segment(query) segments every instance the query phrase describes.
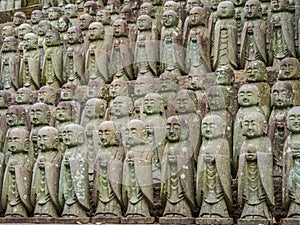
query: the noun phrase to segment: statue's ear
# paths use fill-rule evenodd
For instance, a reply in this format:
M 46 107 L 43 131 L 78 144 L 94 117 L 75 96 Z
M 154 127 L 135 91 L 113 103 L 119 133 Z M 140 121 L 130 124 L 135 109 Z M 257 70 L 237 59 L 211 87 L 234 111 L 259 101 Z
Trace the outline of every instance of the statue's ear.
M 46 120 L 47 124 L 50 124 L 51 118 L 51 113 L 49 110 L 46 114 L 46 118 L 47 122 Z
M 263 125 L 263 129 L 264 135 L 267 135 L 268 130 L 268 126 L 266 125 L 268 125 L 266 120 L 265 120 Z
M 23 112 L 20 116 L 19 120 L 19 124 L 25 124 L 26 122 L 26 114 L 24 113 Z
M 30 150 L 30 142 L 29 138 L 26 138 L 24 142 L 24 151 L 27 152 Z
M 59 142 L 59 137 L 57 137 L 54 139 L 54 143 L 53 144 L 55 149 L 58 149 L 60 141 Z
M 77 140 L 78 144 L 84 144 L 85 139 L 84 134 L 83 132 L 79 132 L 77 135 Z
M 8 107 L 12 105 L 12 97 L 8 97 L 6 100 L 6 106 Z

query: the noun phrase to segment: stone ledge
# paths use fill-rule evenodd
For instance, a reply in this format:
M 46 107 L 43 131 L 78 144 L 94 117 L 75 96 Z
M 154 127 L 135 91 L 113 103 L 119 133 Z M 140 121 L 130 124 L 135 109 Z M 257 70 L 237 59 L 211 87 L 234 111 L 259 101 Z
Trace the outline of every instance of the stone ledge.
M 155 218 L 153 217 L 122 217 L 121 219 L 121 223 L 124 224 L 153 224 L 155 220 Z
M 252 218 L 254 219 L 238 219 L 237 224 L 238 225 L 271 225 L 274 223 L 271 221 L 266 220 L 268 219 L 256 219 Z
M 296 219 L 297 218 L 286 218 L 284 219 L 283 220 L 283 225 L 300 225 L 300 218 Z
M 229 225 L 233 224 L 233 219 L 231 218 L 196 218 L 196 224 L 207 225 L 212 225 L 210 224 L 219 225 Z
M 195 223 L 195 218 L 191 217 L 184 217 L 180 218 L 172 217 L 160 217 L 159 219 L 159 223 L 162 224 L 166 225 L 167 224 L 175 224 L 179 225 L 180 224 L 184 225 L 193 224 Z

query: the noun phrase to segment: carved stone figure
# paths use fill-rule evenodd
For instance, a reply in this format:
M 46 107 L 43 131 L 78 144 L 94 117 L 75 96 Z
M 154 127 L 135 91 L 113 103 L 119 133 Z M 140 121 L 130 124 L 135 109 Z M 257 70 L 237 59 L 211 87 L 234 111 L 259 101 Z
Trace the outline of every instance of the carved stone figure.
M 15 28 L 17 36 L 18 36 L 18 30 L 20 25 L 26 22 L 26 14 L 24 12 L 18 11 L 14 13 L 13 18 L 13 24 Z
M 96 2 L 94 1 L 88 1 L 84 3 L 84 13 L 86 13 L 94 17 L 95 17 L 98 10 L 98 6 Z M 102 7 L 104 6 L 102 0 L 101 0 L 102 4 L 103 5 L 98 5 Z
M 133 12 L 133 10 L 131 6 L 125 6 L 127 5 L 123 6 L 120 12 L 119 17 L 125 21 L 127 22 L 128 28 L 128 37 L 131 43 L 136 41 L 137 33 L 137 28 L 138 30 L 136 23 L 136 18 Z
M 155 38 L 155 40 L 160 40 L 162 25 L 160 20 L 156 14 L 156 12 L 154 6 L 149 2 L 144 2 L 140 7 L 140 15 L 147 15 L 151 17 L 152 23 L 152 32 Z
M 89 200 L 88 177 L 88 171 L 86 159 L 86 154 L 87 150 L 85 144 L 84 132 L 84 128 L 77 124 L 70 124 L 64 127 L 63 134 L 63 143 L 65 144 L 66 148 L 61 165 L 60 175 L 59 182 L 59 193 L 58 198 L 60 206 L 63 208 L 62 215 L 63 218 L 86 217 L 86 212 L 90 209 Z
M 244 114 L 257 112 L 264 113 L 263 109 L 259 106 L 260 96 L 259 90 L 256 85 L 250 84 L 245 84 L 240 87 L 240 88 L 238 92 L 238 103 L 240 107 L 236 115 L 234 123 L 233 138 L 233 166 L 235 170 L 234 172 L 236 173 L 238 169 L 238 166 L 240 154 L 240 149 L 243 142 L 245 138 L 243 134 L 242 133 L 242 129 L 241 124 L 245 115 Z
M 18 33 L 17 35 L 19 43 L 18 47 L 18 51 L 19 51 L 21 57 L 23 57 L 25 49 L 24 50 L 25 41 L 24 43 L 24 38 L 25 34 L 29 33 L 33 33 L 32 26 L 30 24 L 25 23 L 21 24 L 18 28 Z
M 60 39 L 59 32 L 54 29 L 47 32 L 45 38 L 45 43 L 47 47 L 45 50 L 45 54 L 44 59 L 42 70 L 42 75 L 41 80 L 43 85 L 51 86 L 57 89 L 61 87 L 64 82 L 63 77 L 63 50 L 60 45 Z
M 102 87 L 103 89 L 103 83 L 102 85 L 99 81 L 93 80 L 89 82 L 86 89 L 86 95 L 87 99 L 94 98 L 100 98 L 101 90 Z
M 278 80 L 287 82 L 291 84 L 293 89 L 294 97 L 294 105 L 300 105 L 300 84 L 299 77 L 300 68 L 299 61 L 295 58 L 287 57 L 280 61 L 279 67 L 280 67 L 278 76 Z
M 33 209 L 32 205 L 30 201 L 30 191 L 32 175 L 32 169 L 33 163 L 30 158 L 28 153 L 30 144 L 29 136 L 29 132 L 24 128 L 15 128 L 11 130 L 7 137 L 7 149 L 11 154 L 7 163 L 4 175 L 2 195 L 2 204 L 5 210 L 5 217 L 28 217 Z
M 3 41 L 6 37 L 12 36 L 13 37 L 17 37 L 16 30 L 14 26 L 10 25 L 6 25 L 2 28 L 1 32 Z
M 153 153 L 150 145 L 147 144 L 147 134 L 145 121 L 137 120 L 130 120 L 126 126 L 124 134 L 124 142 L 129 148 L 126 154 L 123 171 L 123 181 L 122 196 L 124 204 L 127 208 L 125 215 L 125 218 L 122 218 L 122 222 L 130 222 L 153 223 L 155 218 L 150 217 L 149 207 L 153 207 L 154 202 L 152 182 L 152 172 L 151 165 Z
M 32 28 L 35 34 L 38 35 L 37 30 L 38 24 L 43 18 L 43 12 L 40 10 L 34 10 L 31 12 L 31 16 L 30 20 L 32 25 Z
M 5 90 L 0 90 L 0 147 L 2 150 L 3 153 L 4 151 L 3 146 L 4 148 L 4 143 L 8 126 L 6 122 L 6 116 L 7 108 L 11 105 L 12 101 L 12 94 L 9 92 Z
M 108 219 L 116 219 L 115 222 L 118 223 L 120 222 L 120 216 L 122 216 L 122 212 L 123 204 L 121 196 L 122 173 L 124 156 L 124 151 L 122 146 L 120 133 L 117 128 L 117 126 L 114 122 L 110 121 L 106 121 L 101 123 L 98 129 L 98 133 L 100 141 L 99 145 L 100 149 L 99 148 L 95 162 L 94 170 L 95 168 L 94 177 L 93 200 L 96 206 L 96 210 L 95 215 L 93 218 L 101 223 L 101 219 L 107 222 Z
M 56 124 L 56 128 L 58 128 L 60 132 L 63 131 L 64 127 L 69 124 L 73 122 L 75 117 L 77 116 L 75 111 L 74 109 L 74 105 L 72 104 L 73 103 L 68 101 L 65 101 L 61 102 L 57 105 L 55 114 Z
M 37 102 L 39 102 L 47 104 L 50 110 L 51 114 L 50 118 L 50 122 L 51 126 L 54 126 L 55 124 L 55 107 L 57 91 L 53 87 L 49 86 L 42 86 L 39 90 L 37 100 Z
M 38 43 L 40 50 L 42 59 L 44 55 L 44 51 L 46 47 L 45 44 L 45 36 L 47 32 L 48 31 L 52 29 L 52 25 L 51 25 L 50 21 L 46 20 L 41 20 L 38 25 L 37 27 Z
M 52 26 L 52 28 L 58 29 L 58 21 L 61 15 L 62 15 L 62 11 L 61 8 L 57 7 L 51 7 L 48 11 L 48 19 L 50 22 Z
M 113 39 L 112 50 L 110 59 L 111 65 L 111 76 L 115 79 L 121 78 L 125 80 L 130 80 L 134 79 L 133 68 L 132 69 L 133 59 L 133 50 L 131 47 L 132 42 L 131 44 L 129 37 L 128 39 L 128 27 L 127 22 L 121 19 L 117 19 L 113 24 Z
M 106 41 L 108 45 L 108 49 L 111 50 L 112 46 L 113 38 L 113 32 L 112 21 L 109 10 L 101 9 L 97 11 L 96 17 L 96 21 L 102 23 L 102 24 L 104 27 L 105 34 L 104 36 Z
M 88 49 L 90 42 L 89 38 L 87 34 L 88 34 L 89 25 L 93 22 L 95 21 L 94 17 L 90 15 L 85 13 L 86 14 L 82 14 L 79 18 L 79 28 L 81 29 L 83 37 L 83 43 L 85 51 Z
M 223 1 L 219 3 L 217 11 L 218 19 L 215 25 L 214 35 L 213 48 L 213 69 L 217 69 L 220 66 L 225 65 L 229 66 L 233 69 L 237 69 L 237 56 L 238 52 L 237 47 L 237 33 L 236 20 L 232 17 L 234 17 L 234 6 L 232 2 L 228 1 Z
M 49 126 L 45 126 L 38 131 L 37 136 L 37 143 L 39 150 L 39 154 L 35 163 L 33 170 L 33 175 L 31 189 L 31 201 L 34 206 L 34 211 L 33 215 L 36 217 L 58 217 L 60 211 L 60 207 L 58 201 L 58 196 L 60 168 L 61 164 L 62 156 L 59 147 L 59 134 L 57 129 Z
M 268 135 L 271 141 L 273 148 L 273 157 L 274 159 L 273 164 L 274 168 L 273 173 L 275 177 L 282 177 L 283 157 L 283 152 L 284 144 L 289 134 L 286 124 L 288 110 L 292 107 L 293 103 L 293 92 L 292 87 L 289 83 L 282 81 L 278 81 L 273 85 L 271 93 L 272 111 L 269 120 L 269 126 Z
M 65 52 L 64 67 L 65 68 L 64 75 L 64 79 L 77 85 L 84 84 L 86 84 L 88 81 L 85 76 L 84 72 L 85 66 L 85 50 L 83 44 L 82 46 L 83 40 L 83 36 L 82 32 L 78 27 L 74 26 L 68 29 L 68 46 L 66 54 Z
M 19 80 L 20 57 L 20 56 L 18 52 L 17 53 L 17 48 L 18 44 L 17 39 L 14 37 L 6 37 L 3 42 L 1 50 L 1 72 L 0 85 L 1 89 L 7 90 L 13 92 L 14 92 L 20 87 Z
M 181 13 L 185 13 L 184 14 L 186 13 L 181 10 L 181 8 L 180 3 L 172 0 L 171 0 L 164 2 L 163 7 L 163 13 L 166 12 L 170 10 L 174 11 L 177 15 L 179 20 L 178 21 L 178 22 L 177 26 L 180 31 L 182 30 L 183 25 L 185 17 L 186 16 Z
M 245 5 L 244 9 L 244 13 L 246 20 L 243 27 L 241 36 L 240 57 L 240 63 L 242 68 L 247 67 L 248 62 L 258 60 L 260 60 L 267 64 L 266 45 L 266 22 L 261 19 L 261 4 L 259 0 L 248 0 Z
M 278 67 L 281 60 L 287 57 L 296 57 L 295 43 L 294 38 L 293 14 L 289 10 L 289 2 L 286 0 L 271 0 L 271 7 L 272 15 L 270 21 L 269 52 L 269 64 Z
M 113 22 L 117 19 L 118 19 L 119 15 L 119 9 L 121 5 L 121 4 L 120 0 L 108 0 L 106 5 L 105 9 L 108 10 L 111 16 L 111 18 Z
M 19 88 L 16 93 L 15 97 L 15 101 L 17 105 L 20 105 L 24 107 L 26 111 L 26 113 L 30 111 L 29 110 L 34 102 L 34 94 L 32 90 L 28 88 L 24 87 L 25 88 Z
M 105 33 L 104 26 L 98 22 L 94 22 L 89 25 L 88 32 L 88 36 L 90 43 L 89 47 L 86 54 L 85 71 L 86 75 L 89 79 L 89 81 L 93 80 L 97 80 L 103 84 L 108 82 L 109 76 L 109 55 L 108 57 L 109 51 L 109 47 L 105 39 Z
M 272 224 L 272 218 L 271 211 L 274 205 L 274 200 L 273 169 L 273 165 L 272 146 L 270 140 L 266 135 L 267 131 L 267 123 L 264 115 L 258 112 L 253 112 L 244 115 L 242 122 L 242 131 L 245 139 L 242 145 L 239 159 L 238 180 L 238 203 L 243 206 L 242 214 L 239 220 L 251 220 L 251 223 L 260 224 L 258 223 L 268 224 Z
M 162 72 L 166 72 L 166 71 L 170 72 L 175 76 L 181 76 L 181 72 L 184 68 L 183 61 L 184 55 L 184 51 L 182 47 L 181 48 L 182 42 L 182 35 L 181 31 L 178 27 L 179 19 L 177 13 L 172 10 L 164 12 L 162 22 L 163 20 L 163 25 L 162 29 L 160 45 L 160 56 L 161 68 Z
M 160 219 L 160 223 L 167 223 L 171 221 L 175 221 L 188 224 L 193 222 L 192 211 L 195 207 L 194 178 L 193 169 L 194 171 L 193 159 L 194 155 L 193 148 L 190 147 L 188 139 L 189 135 L 189 128 L 185 119 L 180 116 L 172 116 L 168 118 L 166 125 L 167 129 L 166 140 L 166 145 L 163 153 L 162 162 L 162 170 L 161 199 L 164 210 L 163 215 Z
M 190 31 L 187 38 L 187 47 L 186 64 L 186 68 L 189 74 L 198 74 L 201 72 L 211 72 L 210 47 L 210 38 L 208 30 L 206 27 L 206 12 L 203 8 L 199 7 L 194 7 L 190 12 L 189 19 L 190 27 Z
M 60 42 L 60 44 L 61 46 L 62 44 L 64 52 L 67 49 L 68 37 L 67 33 L 68 29 L 72 26 L 71 21 L 67 16 L 64 15 L 59 18 L 57 26 L 58 26 L 57 29 L 59 32 Z
M 150 76 L 156 76 L 157 72 L 157 63 L 158 59 L 157 44 L 158 40 L 156 39 L 154 34 L 152 30 L 152 20 L 150 16 L 146 15 L 142 15 L 138 17 L 137 22 L 137 30 L 138 28 L 137 36 L 137 40 L 135 48 L 135 58 L 134 60 L 137 71 L 137 76 L 147 75 Z
M 116 79 L 112 81 L 109 87 L 109 96 L 114 99 L 115 98 L 118 96 L 128 96 L 128 82 L 122 79 Z
M 232 219 L 229 219 L 228 209 L 231 209 L 233 205 L 231 191 L 230 152 L 230 148 L 227 139 L 224 138 L 226 127 L 225 121 L 217 115 L 212 114 L 205 117 L 204 118 L 201 126 L 203 139 L 203 143 L 200 149 L 200 152 L 198 160 L 196 193 L 197 195 L 196 199 L 201 209 L 197 222 L 201 224 L 210 224 L 215 221 L 209 221 L 209 219 L 215 219 L 218 221 L 228 220 L 227 224 L 231 224 L 233 223 Z
M 159 78 L 159 89 L 158 91 L 168 102 L 173 103 L 174 99 L 179 88 L 178 79 L 169 71 L 165 71 L 167 72 L 162 73 Z
M 70 20 L 72 25 L 73 26 L 79 26 L 78 15 L 77 6 L 74 4 L 68 4 L 65 6 L 64 13 Z
M 40 53 L 38 43 L 38 36 L 33 33 L 27 33 L 24 37 L 24 49 L 25 49 L 23 57 L 21 61 L 20 70 L 20 77 L 21 81 L 20 82 L 21 86 L 28 88 L 32 90 L 37 90 L 39 89 L 41 85 L 40 76 Z

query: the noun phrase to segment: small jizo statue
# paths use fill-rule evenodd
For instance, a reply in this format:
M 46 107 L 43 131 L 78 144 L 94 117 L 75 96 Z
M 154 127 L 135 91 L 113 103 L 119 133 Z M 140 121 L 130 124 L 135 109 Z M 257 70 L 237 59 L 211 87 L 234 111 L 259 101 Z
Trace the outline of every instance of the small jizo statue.
M 273 172 L 275 177 L 282 177 L 283 159 L 283 154 L 284 144 L 290 132 L 289 131 L 286 124 L 287 117 L 286 117 L 289 110 L 293 105 L 293 92 L 292 87 L 289 83 L 282 81 L 278 81 L 273 85 L 271 93 L 272 111 L 269 120 L 269 124 L 268 135 L 271 141 L 273 147 L 273 151 L 274 163 L 273 161 L 274 170 Z
M 45 126 L 38 131 L 37 136 L 37 143 L 39 150 L 39 154 L 37 158 L 36 162 L 34 166 L 31 190 L 31 201 L 34 206 L 34 217 L 58 217 L 60 210 L 60 206 L 58 202 L 58 190 L 59 188 L 58 183 L 59 179 L 62 156 L 59 147 L 59 134 L 57 129 L 49 126 Z
M 38 35 L 37 30 L 37 28 L 39 23 L 43 18 L 43 12 L 40 10 L 33 10 L 31 13 L 30 22 L 31 20 L 32 28 L 33 30 L 36 35 Z
M 21 128 L 14 128 L 7 137 L 7 149 L 11 154 L 7 163 L 4 175 L 2 195 L 2 204 L 5 211 L 5 216 L 10 217 L 28 217 L 33 209 L 32 205 L 30 201 L 30 191 L 32 176 L 32 169 L 33 163 L 30 158 L 28 153 L 30 146 L 29 133 L 27 129 Z
M 134 61 L 136 66 L 137 72 L 137 77 L 145 75 L 152 76 L 156 76 L 157 72 L 157 65 L 158 57 L 157 46 L 158 40 L 156 40 L 152 30 L 152 20 L 150 16 L 146 15 L 142 15 L 138 17 L 137 22 L 137 26 L 138 30 L 137 35 L 137 40 L 135 50 L 135 57 Z
M 226 65 L 231 67 L 232 69 L 236 69 L 238 65 L 237 62 L 237 52 L 238 54 L 237 45 L 237 29 L 236 20 L 232 17 L 234 17 L 234 4 L 229 1 L 222 1 L 218 6 L 217 12 L 218 16 L 218 19 L 215 25 L 214 36 L 213 53 L 212 51 L 213 59 L 213 69 L 215 69 L 222 65 Z
M 161 189 L 161 200 L 164 208 L 163 217 L 160 218 L 160 223 L 168 223 L 174 220 L 181 224 L 189 224 L 194 222 L 194 218 L 192 216 L 192 212 L 195 208 L 194 177 L 193 171 L 194 171 L 193 159 L 194 155 L 193 149 L 190 147 L 188 139 L 189 135 L 189 128 L 185 119 L 180 116 L 172 116 L 168 118 L 166 125 L 167 129 L 166 140 L 167 142 L 163 154 L 162 161 L 161 182 L 162 180 Z
M 58 7 L 51 7 L 48 11 L 48 19 L 50 22 L 52 26 L 52 28 L 53 28 L 57 29 L 58 27 L 58 21 L 62 13 L 62 9 Z
M 38 25 L 37 27 L 38 43 L 39 48 L 41 53 L 42 58 L 43 58 L 45 49 L 46 48 L 45 41 L 45 36 L 47 32 L 48 31 L 52 29 L 52 25 L 51 25 L 50 21 L 46 20 L 41 20 Z
M 26 111 L 26 113 L 28 112 L 31 106 L 34 102 L 34 93 L 31 89 L 24 87 L 18 89 L 15 95 L 15 103 L 24 107 Z
M 113 99 L 114 99 L 118 96 L 128 96 L 128 82 L 122 79 L 114 79 L 111 83 L 109 87 L 109 96 Z
M 229 217 L 228 209 L 232 208 L 231 180 L 231 176 L 230 153 L 231 153 L 227 139 L 224 137 L 225 133 L 226 125 L 225 121 L 217 115 L 211 114 L 204 117 L 201 127 L 202 131 L 203 141 L 200 151 L 198 160 L 196 193 L 197 195 L 196 199 L 200 208 L 201 208 L 197 224 L 210 224 L 214 221 L 209 222 L 210 221 L 206 219 L 229 220 L 226 224 L 232 224 L 233 221 Z M 202 218 L 207 221 L 206 223 L 200 219 Z
M 121 136 L 116 124 L 111 121 L 106 121 L 101 123 L 98 129 L 98 133 L 100 141 L 100 148 L 98 152 L 96 157 L 94 169 L 95 168 L 94 177 L 93 200 L 96 206 L 96 210 L 95 215 L 93 219 L 100 222 L 102 217 L 104 221 L 108 222 L 108 218 L 112 219 L 116 219 L 115 222 L 119 224 L 122 213 L 123 204 L 121 196 L 122 173 L 123 167 L 124 153 L 123 146 L 121 140 Z
M 6 37 L 12 36 L 13 37 L 17 37 L 16 30 L 14 26 L 10 25 L 5 25 L 2 29 L 2 37 L 3 41 Z
M 72 26 L 79 26 L 78 15 L 77 6 L 74 4 L 67 4 L 64 9 L 64 14 L 70 19 Z
M 1 89 L 7 90 L 13 92 L 14 92 L 19 88 L 20 88 L 19 74 L 20 64 L 20 55 L 17 51 L 18 45 L 17 39 L 14 37 L 9 36 L 11 37 L 6 37 L 3 42 L 1 50 L 1 72 L 0 85 Z
M 271 211 L 274 206 L 274 195 L 273 172 L 273 161 L 272 146 L 270 140 L 266 135 L 267 131 L 267 123 L 264 115 L 258 112 L 253 112 L 244 115 L 242 122 L 242 131 L 245 139 L 242 145 L 239 159 L 238 180 L 238 202 L 243 208 L 242 214 L 239 220 L 250 219 L 255 223 L 252 224 L 272 224 L 272 216 Z
M 124 161 L 123 176 L 123 183 L 122 196 L 124 204 L 127 208 L 125 215 L 125 218 L 122 218 L 122 222 L 129 222 L 154 223 L 154 218 L 150 216 L 150 207 L 153 207 L 154 201 L 152 182 L 152 159 L 153 155 L 151 147 L 147 142 L 147 138 L 146 123 L 140 120 L 133 119 L 127 123 L 124 133 L 124 144 L 129 147 Z
M 40 70 L 40 53 L 38 43 L 38 38 L 36 34 L 32 33 L 27 33 L 24 37 L 24 49 L 25 49 L 24 53 L 23 58 L 21 61 L 20 72 L 21 86 L 28 88 L 32 90 L 37 90 L 39 89 L 41 85 Z
M 108 82 L 109 76 L 109 55 L 108 57 L 109 51 L 109 47 L 105 39 L 105 33 L 104 26 L 98 22 L 94 22 L 89 25 L 87 37 L 89 38 L 90 44 L 86 54 L 85 69 L 86 77 L 90 80 L 88 81 L 95 80 L 100 82 L 103 84 Z
M 63 133 L 63 143 L 65 144 L 66 148 L 61 165 L 61 168 L 59 182 L 59 194 L 58 198 L 60 206 L 63 206 L 62 217 L 68 218 L 72 218 L 77 217 L 82 218 L 87 217 L 86 212 L 90 209 L 89 200 L 88 175 L 88 170 L 86 160 L 86 152 L 87 150 L 85 144 L 84 132 L 84 128 L 77 124 L 69 124 L 64 128 Z
M 111 17 L 109 11 L 104 9 L 99 9 L 96 15 L 96 22 L 100 22 L 104 27 L 105 32 L 105 39 L 108 45 L 108 49 L 111 50 L 113 39 L 113 30 Z
M 59 89 L 65 81 L 63 79 L 63 48 L 61 48 L 60 43 L 60 36 L 58 31 L 54 29 L 48 31 L 45 36 L 45 43 L 47 47 L 45 50 L 44 60 L 43 64 L 42 73 L 42 84 L 44 85 L 51 86 L 56 89 Z

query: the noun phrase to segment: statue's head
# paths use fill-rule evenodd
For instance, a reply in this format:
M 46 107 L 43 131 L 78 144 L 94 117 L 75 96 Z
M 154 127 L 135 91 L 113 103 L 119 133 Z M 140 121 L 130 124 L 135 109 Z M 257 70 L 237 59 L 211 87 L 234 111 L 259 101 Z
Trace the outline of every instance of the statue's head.
M 146 123 L 143 121 L 135 119 L 133 119 L 128 122 L 124 131 L 124 140 L 125 144 L 131 146 L 131 147 L 139 145 L 142 145 L 146 143 L 147 139 Z
M 40 10 L 33 10 L 31 14 L 31 23 L 34 24 L 38 24 L 43 18 L 43 12 Z
M 152 29 L 152 20 L 150 16 L 146 15 L 142 15 L 138 17 L 137 22 L 137 26 L 140 31 L 148 31 Z
M 111 121 L 103 121 L 99 126 L 98 130 L 98 134 L 100 142 L 101 145 L 105 147 L 116 146 L 120 145 L 121 143 L 121 136 L 119 131 L 115 122 Z
M 2 38 L 5 39 L 7 37 L 16 37 L 16 32 L 14 27 L 10 25 L 7 25 L 3 27 L 2 30 Z
M 18 126 L 25 125 L 26 119 L 26 111 L 24 107 L 20 105 L 11 105 L 13 106 L 9 106 L 6 113 L 6 122 L 8 126 L 13 127 Z
M 7 142 L 7 150 L 13 153 L 17 153 L 28 152 L 30 148 L 30 142 L 29 135 L 29 131 L 24 128 L 14 128 L 8 133 Z
M 46 33 L 45 38 L 45 42 L 46 46 L 50 47 L 53 46 L 59 46 L 60 44 L 60 33 L 55 29 L 51 29 L 53 30 L 50 30 Z
M 56 120 L 62 123 L 63 122 L 68 122 L 72 121 L 72 120 L 75 116 L 74 117 L 75 113 L 76 113 L 73 105 L 72 102 L 61 102 L 57 105 L 56 109 L 56 113 L 55 114 Z
M 113 26 L 113 36 L 116 37 L 126 37 L 128 34 L 128 26 L 127 22 L 121 19 L 118 19 L 114 21 Z
M 89 40 L 93 41 L 98 40 L 104 40 L 105 32 L 104 26 L 99 22 L 94 22 L 90 24 L 88 30 L 88 36 Z
M 234 5 L 231 1 L 223 1 L 218 4 L 217 12 L 218 18 L 224 19 L 229 18 L 233 18 L 235 14 Z
M 111 16 L 109 11 L 105 9 L 101 9 L 100 11 L 99 9 L 96 15 L 96 21 L 102 23 L 104 25 L 109 25 L 111 22 Z
M 70 82 L 69 82 L 65 84 L 64 84 L 61 89 L 61 95 L 60 93 L 61 100 L 67 101 L 70 100 L 75 100 L 75 94 L 77 87 L 76 85 Z
M 18 31 L 18 38 L 19 40 L 23 40 L 25 35 L 25 34 L 29 33 L 33 33 L 33 30 L 31 25 L 26 23 L 23 23 L 19 26 Z
M 16 26 L 18 26 L 26 22 L 26 14 L 23 12 L 18 11 L 18 12 L 15 13 L 13 17 L 13 24 Z
M 130 116 L 133 110 L 133 102 L 131 98 L 127 96 L 117 96 L 111 103 L 111 115 L 112 115 L 118 118 L 126 117 Z
M 51 25 L 50 21 L 46 20 L 42 20 L 38 23 L 37 32 L 39 36 L 44 36 L 47 32 L 48 30 L 52 29 L 52 25 Z
M 247 113 L 243 116 L 242 123 L 242 129 L 243 135 L 249 139 L 251 139 L 261 137 L 267 134 L 267 122 L 264 115 L 262 113 L 258 112 L 250 112 L 252 113 Z
M 10 106 L 12 102 L 12 97 L 11 92 L 4 90 L 0 90 L 0 109 L 6 108 Z
M 191 26 L 197 27 L 198 26 L 204 26 L 206 23 L 206 15 L 207 15 L 205 10 L 201 7 L 198 6 L 194 7 L 190 10 L 190 17 L 189 15 Z
M 171 0 L 167 0 L 169 1 L 166 1 L 163 7 L 163 11 L 165 12 L 171 10 L 173 10 L 177 15 L 178 17 L 179 10 L 179 6 L 177 2 Z
M 65 15 L 70 18 L 76 18 L 77 16 L 77 6 L 74 4 L 68 4 L 65 6 L 64 13 Z
M 234 77 L 235 78 L 233 70 L 228 66 L 220 66 L 222 67 L 218 67 L 216 71 L 216 83 L 219 85 L 232 85 L 234 81 Z
M 120 12 L 120 18 L 126 21 L 127 23 L 131 23 L 135 22 L 135 17 L 131 6 L 126 6 L 122 7 L 122 8 Z
M 69 148 L 70 148 L 82 145 L 84 144 L 85 140 L 84 128 L 81 125 L 72 123 L 73 124 L 66 125 L 63 130 L 63 143 Z
M 7 37 L 6 37 L 3 42 L 2 47 L 2 52 L 10 52 L 17 51 L 18 46 L 18 42 L 16 38 L 11 36 Z
M 238 104 L 243 107 L 247 107 L 254 106 L 258 105 L 258 104 L 260 100 L 260 95 L 259 90 L 257 86 L 252 84 L 244 84 L 239 88 L 238 95 Z
M 119 6 L 120 8 L 121 4 L 120 0 L 108 0 L 107 3 L 106 7 L 104 8 L 106 9 L 112 14 L 113 14 L 119 11 Z
M 183 90 L 178 91 L 176 96 L 175 99 L 175 109 L 177 113 L 182 114 L 187 113 L 196 112 L 198 107 L 198 102 L 197 97 L 194 91 L 188 90 L 183 89 Z
M 262 9 L 261 4 L 259 0 L 248 0 L 245 4 L 244 8 L 244 12 L 245 18 L 250 19 L 248 20 L 255 19 L 256 19 L 260 17 L 262 13 Z
M 280 80 L 299 79 L 299 74 L 300 70 L 299 63 L 298 59 L 290 57 L 286 58 L 284 58 L 284 59 L 280 61 L 280 68 L 278 76 L 279 81 Z
M 297 106 L 290 109 L 287 114 L 287 126 L 290 132 L 296 134 L 300 133 L 300 107 L 298 106 Z
M 32 33 L 27 33 L 24 37 L 24 49 L 29 50 L 33 50 L 38 49 L 39 45 L 38 44 L 38 36 L 36 34 Z
M 98 118 L 103 118 L 105 115 L 106 110 L 107 106 L 107 102 L 105 100 L 96 98 L 91 98 L 86 102 L 85 109 L 85 115 L 86 117 L 91 119 Z
M 202 3 L 201 0 L 187 0 L 186 7 L 187 14 L 188 12 L 190 15 L 191 10 L 196 7 L 202 7 Z
M 168 10 L 164 12 L 163 15 L 162 21 L 164 26 L 167 27 L 174 27 L 178 25 L 179 21 L 179 17 L 177 13 L 173 10 Z
M 143 15 L 147 15 L 151 17 L 154 16 L 155 12 L 154 6 L 152 4 L 148 2 L 145 2 L 141 5 L 140 10 L 140 14 Z
M 268 75 L 265 63 L 259 60 L 255 60 L 257 61 L 253 61 L 249 62 L 247 66 L 245 71 L 246 81 L 249 82 L 256 82 L 267 81 Z
M 71 21 L 70 21 L 69 17 L 68 17 L 65 15 L 64 15 L 60 17 L 57 24 L 57 28 L 59 31 L 60 32 L 65 32 L 69 29 L 71 25 Z
M 290 83 L 282 81 L 278 81 L 273 85 L 271 93 L 271 99 L 272 105 L 276 108 L 284 108 L 289 107 L 293 105 L 293 89 Z
M 87 87 L 86 92 L 86 93 L 87 98 L 97 98 L 99 95 L 100 89 L 102 85 L 103 84 L 99 81 L 95 80 L 90 80 Z
M 271 9 L 271 11 L 274 12 L 279 12 L 288 10 L 289 5 L 289 1 L 287 0 L 271 0 L 271 5 L 270 3 Z
M 27 104 L 31 103 L 33 97 L 33 93 L 31 89 L 23 87 L 24 88 L 20 88 L 17 90 L 15 100 L 17 104 Z
M 206 139 L 214 139 L 224 137 L 226 130 L 225 132 L 226 126 L 225 121 L 219 116 L 215 114 L 208 114 L 203 118 L 201 128 L 202 136 Z
M 69 28 L 67 32 L 68 36 L 68 43 L 72 45 L 73 44 L 79 44 L 83 42 L 83 36 L 82 32 L 80 28 L 76 26 L 73 26 Z
M 42 102 L 47 104 L 51 104 L 54 105 L 56 100 L 56 93 L 57 95 L 56 89 L 50 86 L 43 86 L 39 89 L 38 96 L 38 102 Z
M 60 7 L 51 7 L 50 9 L 49 7 L 48 14 L 48 18 L 50 21 L 54 20 L 58 20 L 60 17 L 62 13 L 62 11 Z
M 46 151 L 57 150 L 59 146 L 59 133 L 57 129 L 53 127 L 49 126 L 45 126 L 38 130 L 37 139 L 37 145 L 40 150 L 44 152 Z
M 204 82 L 205 78 L 204 73 L 192 73 L 194 74 L 189 74 L 188 77 L 188 89 L 196 91 L 197 90 L 201 90 L 205 88 L 204 86 Z
M 98 10 L 98 6 L 96 2 L 94 1 L 87 1 L 86 3 L 85 1 L 84 8 L 84 13 L 86 13 L 92 16 L 95 16 Z
M 187 140 L 189 136 L 189 127 L 187 121 L 181 116 L 172 116 L 167 119 L 166 126 L 167 131 L 166 134 L 166 139 L 170 142 L 178 142 Z
M 90 15 L 86 13 L 84 14 L 82 14 L 79 18 L 79 26 L 81 30 L 87 30 L 90 24 L 95 21 L 93 16 Z
M 209 88 L 207 95 L 207 99 L 208 107 L 210 111 L 214 111 L 227 109 L 229 106 L 229 100 L 230 102 L 229 95 L 227 89 L 219 85 L 215 85 L 217 86 L 211 86 L 213 87 Z
M 167 71 L 160 75 L 159 79 L 160 87 L 159 89 L 161 92 L 176 91 L 179 87 L 177 78 L 171 73 L 171 72 Z
M 31 124 L 36 125 L 34 126 L 41 125 L 48 125 L 50 124 L 51 114 L 50 110 L 48 105 L 44 103 L 35 103 L 35 104 L 31 106 L 30 111 L 30 118 Z
M 127 95 L 128 93 L 128 85 L 127 81 L 126 81 L 122 79 L 116 79 L 112 81 L 109 87 L 109 94 L 112 98 L 116 98 L 118 96 Z
M 164 112 L 166 108 L 166 103 L 163 97 L 160 95 L 156 93 L 148 93 L 144 98 L 143 104 L 143 108 L 144 112 L 148 115 L 158 114 L 162 115 Z
M 149 93 L 152 92 L 153 92 L 154 86 L 154 78 L 151 76 L 138 76 L 138 77 L 135 82 L 134 87 L 134 95 L 137 96 L 144 96 Z

